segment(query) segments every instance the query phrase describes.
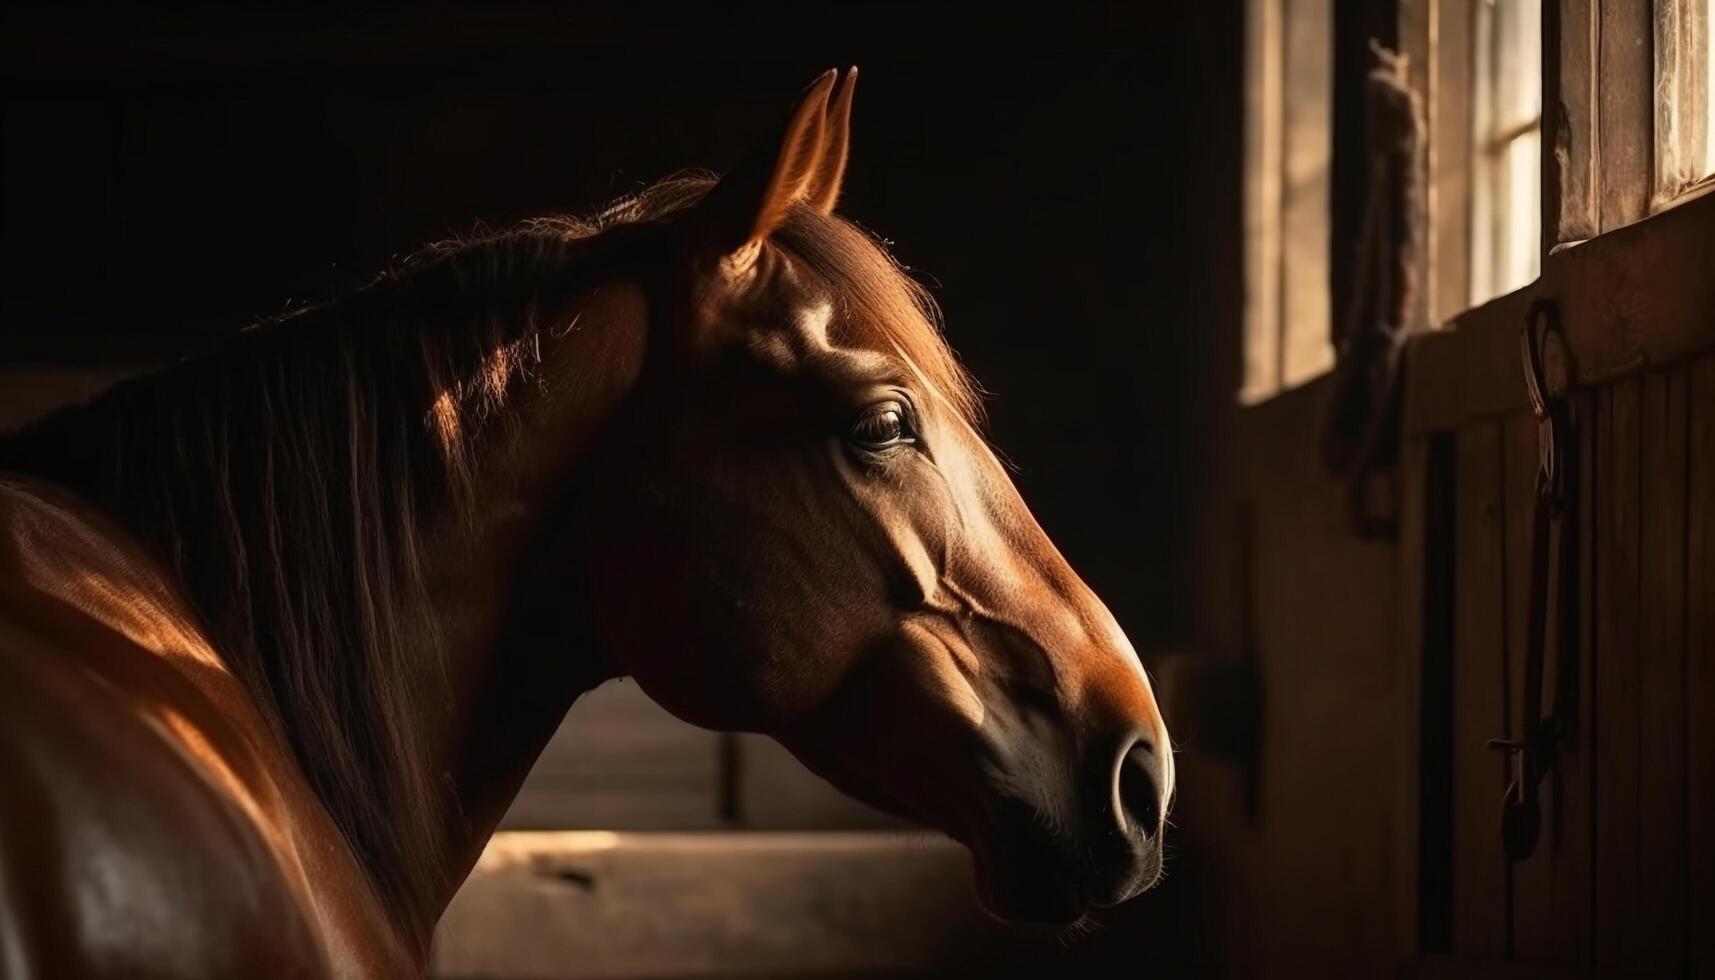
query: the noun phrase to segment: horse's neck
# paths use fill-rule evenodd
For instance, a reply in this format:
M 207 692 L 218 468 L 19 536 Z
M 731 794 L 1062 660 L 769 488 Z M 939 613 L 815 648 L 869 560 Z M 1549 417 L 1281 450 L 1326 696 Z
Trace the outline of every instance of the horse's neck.
M 476 492 L 494 501 L 495 523 L 448 550 L 446 569 L 434 579 L 447 593 L 437 605 L 448 611 L 450 709 L 425 741 L 441 754 L 432 771 L 445 774 L 451 783 L 442 880 L 447 888 L 431 905 L 438 913 L 465 877 L 575 698 L 614 675 L 597 651 L 583 580 L 586 571 L 565 505 L 585 476 L 578 462 L 635 383 L 643 365 L 647 316 L 640 287 L 630 282 L 611 282 L 584 295 L 571 309 L 559 313 L 560 326 L 546 329 L 540 370 L 522 380 L 513 411 L 519 426 L 511 444 L 497 450 L 506 460 L 478 461 L 474 469 L 495 483 Z
M 442 806 L 436 854 L 408 856 L 439 865 L 406 879 L 422 882 L 387 904 L 402 932 L 416 941 L 424 937 L 468 871 L 573 699 L 608 676 L 591 643 L 581 590 L 561 574 L 578 575 L 577 541 L 567 539 L 563 502 L 574 497 L 584 451 L 634 386 L 642 367 L 647 319 L 640 286 L 613 280 L 554 310 L 542 310 L 540 328 L 531 341 L 540 361 L 513 373 L 492 431 L 470 441 L 462 468 L 465 498 L 478 504 L 476 515 L 428 515 L 412 561 L 424 566 L 444 655 L 445 685 L 429 677 L 416 679 L 431 695 L 401 741 L 429 755 L 420 761 Z M 139 465 L 177 466 L 178 440 L 207 438 L 207 433 L 141 429 L 125 420 L 86 413 L 3 448 L 0 462 L 61 482 L 104 508 L 163 557 L 179 561 L 184 578 L 203 582 L 199 606 L 222 602 L 220 573 L 199 575 L 195 562 L 222 545 L 194 538 L 216 532 L 179 512 L 165 541 L 151 506 L 165 498 L 131 499 L 119 465 L 101 463 L 102 453 L 123 451 Z M 291 473 L 309 500 L 344 491 L 313 472 Z M 222 493 L 191 492 L 181 511 L 224 499 Z M 302 705 L 266 702 L 264 711 L 290 720 Z M 554 569 L 540 568 L 545 537 L 557 540 Z M 326 784 L 318 787 L 332 813 L 363 810 L 327 796 Z M 261 538 L 240 544 L 239 553 L 266 554 Z M 287 582 L 283 591 L 298 596 L 320 594 Z M 273 697 L 265 686 L 249 685 L 259 702 Z M 243 533 L 267 536 L 277 529 L 251 526 Z M 314 574 L 314 569 L 282 569 L 283 576 Z M 260 447 L 235 444 L 225 447 L 235 454 Z M 115 402 L 108 415 L 123 415 L 125 402 Z M 370 866 L 379 881 L 389 870 Z

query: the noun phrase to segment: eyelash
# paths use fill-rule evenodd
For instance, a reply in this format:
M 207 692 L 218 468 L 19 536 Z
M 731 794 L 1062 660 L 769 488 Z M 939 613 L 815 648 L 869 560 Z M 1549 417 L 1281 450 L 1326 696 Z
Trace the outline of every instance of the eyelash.
M 847 442 L 855 451 L 868 458 L 878 459 L 904 448 L 916 446 L 919 442 L 917 425 L 908 403 L 900 399 L 888 399 L 868 406 L 850 426 L 846 435 Z

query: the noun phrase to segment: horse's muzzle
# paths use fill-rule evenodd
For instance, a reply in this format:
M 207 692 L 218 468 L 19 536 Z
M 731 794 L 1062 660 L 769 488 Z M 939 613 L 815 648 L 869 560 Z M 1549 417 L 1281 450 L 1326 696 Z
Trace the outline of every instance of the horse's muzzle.
M 1147 737 L 1125 738 L 1118 753 L 1105 753 L 1091 768 L 1091 777 L 1074 799 L 1057 804 L 1006 797 L 993 806 L 990 840 L 975 847 L 979 890 L 986 907 L 998 917 L 1012 921 L 1069 922 L 1086 913 L 1091 906 L 1108 907 L 1130 900 L 1155 884 L 1162 874 L 1162 836 L 1172 765 L 1160 743 Z

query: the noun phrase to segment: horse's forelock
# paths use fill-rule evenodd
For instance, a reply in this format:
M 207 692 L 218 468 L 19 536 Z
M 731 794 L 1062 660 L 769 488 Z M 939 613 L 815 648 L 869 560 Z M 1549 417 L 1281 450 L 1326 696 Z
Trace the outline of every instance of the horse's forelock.
M 983 415 L 981 391 L 946 342 L 940 330 L 941 314 L 931 295 L 866 231 L 846 220 L 799 207 L 774 235 L 780 244 L 805 263 L 832 288 L 841 314 L 833 319 L 841 340 L 855 346 L 894 354 L 905 360 L 963 420 L 980 429 Z

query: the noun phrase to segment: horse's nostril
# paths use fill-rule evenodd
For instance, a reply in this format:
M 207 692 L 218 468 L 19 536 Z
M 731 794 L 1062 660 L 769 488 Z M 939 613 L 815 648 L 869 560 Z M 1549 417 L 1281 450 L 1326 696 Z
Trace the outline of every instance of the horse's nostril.
M 1152 837 L 1158 832 L 1162 818 L 1163 763 L 1154 743 L 1147 739 L 1138 739 L 1125 752 L 1116 771 L 1116 795 L 1123 823 L 1128 829 Z

